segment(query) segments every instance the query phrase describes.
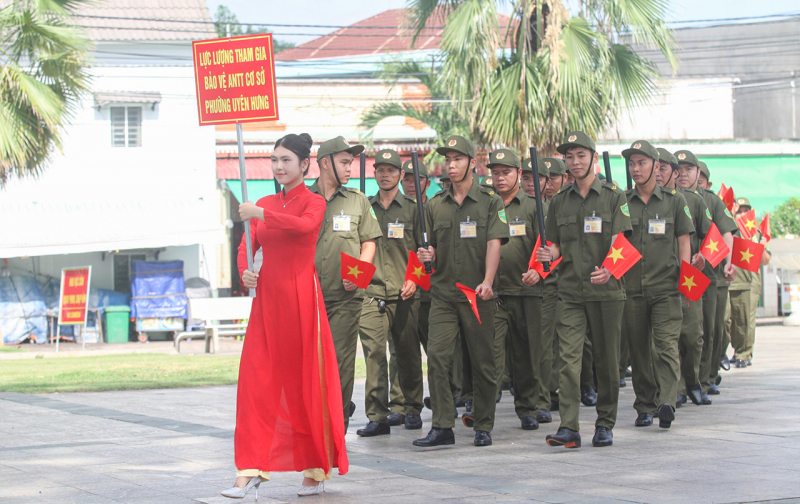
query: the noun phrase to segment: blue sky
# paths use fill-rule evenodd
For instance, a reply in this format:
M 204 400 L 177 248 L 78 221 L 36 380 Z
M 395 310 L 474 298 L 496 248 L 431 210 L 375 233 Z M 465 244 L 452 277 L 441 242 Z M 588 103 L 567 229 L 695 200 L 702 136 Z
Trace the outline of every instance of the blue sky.
M 219 5 L 225 5 L 235 13 L 241 22 L 295 24 L 349 25 L 388 9 L 401 8 L 406 5 L 406 0 L 292 0 L 288 9 L 286 0 L 206 0 L 213 17 Z M 800 3 L 796 0 L 670 0 L 671 20 L 715 19 L 789 13 L 800 13 Z M 332 29 L 274 27 L 275 38 L 298 43 L 302 43 L 328 32 Z M 302 35 L 287 35 L 297 33 Z

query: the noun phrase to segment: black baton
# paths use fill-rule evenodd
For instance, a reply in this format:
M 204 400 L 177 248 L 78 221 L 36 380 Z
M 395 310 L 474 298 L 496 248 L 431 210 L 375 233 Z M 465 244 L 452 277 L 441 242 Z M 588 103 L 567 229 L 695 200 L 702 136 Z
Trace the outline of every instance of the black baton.
M 547 246 L 545 227 L 545 220 L 543 212 L 543 201 L 539 179 L 537 152 L 537 148 L 532 146 L 530 149 L 530 153 L 533 173 L 536 207 L 539 227 L 540 245 L 542 248 Z M 550 266 L 549 262 L 542 262 L 543 272 L 550 272 Z
M 608 150 L 602 153 L 604 165 L 606 181 L 610 184 L 613 182 L 612 179 L 610 162 Z
M 411 155 L 412 159 L 412 166 L 414 179 L 416 200 L 418 209 L 419 222 L 423 243 L 422 242 L 423 248 L 427 250 L 429 246 L 424 210 L 423 197 L 420 179 L 418 157 L 417 151 L 412 151 Z M 426 274 L 432 274 L 432 269 L 431 262 L 427 260 L 424 264 Z
M 366 154 L 362 151 L 360 154 L 360 188 L 361 192 L 365 194 L 366 188 L 366 182 L 365 178 L 366 172 Z

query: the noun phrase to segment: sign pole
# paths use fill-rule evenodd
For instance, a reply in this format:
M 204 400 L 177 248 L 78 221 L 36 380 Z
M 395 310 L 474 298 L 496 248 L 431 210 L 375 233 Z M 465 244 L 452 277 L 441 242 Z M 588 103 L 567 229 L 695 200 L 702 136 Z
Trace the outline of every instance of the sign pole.
M 85 349 L 85 341 L 86 331 L 88 323 L 88 307 L 90 296 L 91 264 L 88 268 L 88 273 L 86 281 L 86 300 L 83 321 L 83 325 L 81 334 L 82 346 L 82 351 L 86 350 Z M 100 333 L 100 338 L 102 341 L 102 333 Z
M 246 178 L 245 161 L 243 141 L 242 123 L 238 122 L 236 124 L 238 150 L 240 177 L 243 203 L 248 201 Z M 254 271 L 252 243 L 251 237 L 250 224 L 248 219 L 244 224 L 248 270 Z M 249 295 L 252 298 L 256 297 L 255 289 L 250 288 Z

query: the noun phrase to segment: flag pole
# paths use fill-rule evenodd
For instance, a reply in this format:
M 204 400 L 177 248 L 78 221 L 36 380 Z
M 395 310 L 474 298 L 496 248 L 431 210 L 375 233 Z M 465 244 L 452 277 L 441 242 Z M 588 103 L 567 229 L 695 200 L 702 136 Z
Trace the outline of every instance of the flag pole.
M 248 201 L 244 151 L 242 126 L 240 122 L 236 122 L 236 126 L 239 162 L 240 178 L 243 202 Z M 246 247 L 247 262 L 249 271 L 254 271 L 253 254 L 250 223 L 249 220 L 244 220 L 244 228 Z M 249 291 L 249 296 L 252 298 L 256 297 L 256 291 L 252 287 Z

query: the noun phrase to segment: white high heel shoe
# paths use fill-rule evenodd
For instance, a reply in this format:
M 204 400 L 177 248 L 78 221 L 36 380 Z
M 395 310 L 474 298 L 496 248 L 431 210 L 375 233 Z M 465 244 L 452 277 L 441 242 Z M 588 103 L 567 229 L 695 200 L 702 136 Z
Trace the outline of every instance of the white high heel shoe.
M 222 492 L 221 491 L 221 495 L 225 497 L 239 499 L 244 498 L 251 489 L 255 488 L 255 492 L 256 500 L 258 500 L 258 489 L 260 485 L 263 480 L 260 476 L 256 476 L 251 478 L 247 485 L 243 487 L 233 487 Z
M 309 496 L 318 495 L 324 493 L 324 480 L 315 486 L 304 486 L 303 484 L 298 492 L 298 496 L 302 497 L 305 496 Z

